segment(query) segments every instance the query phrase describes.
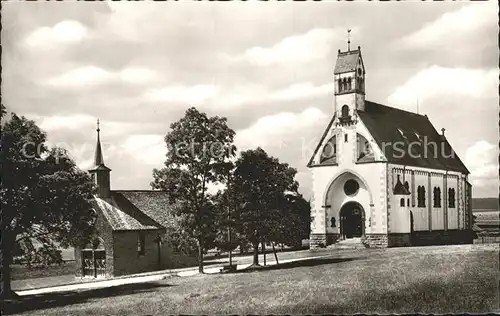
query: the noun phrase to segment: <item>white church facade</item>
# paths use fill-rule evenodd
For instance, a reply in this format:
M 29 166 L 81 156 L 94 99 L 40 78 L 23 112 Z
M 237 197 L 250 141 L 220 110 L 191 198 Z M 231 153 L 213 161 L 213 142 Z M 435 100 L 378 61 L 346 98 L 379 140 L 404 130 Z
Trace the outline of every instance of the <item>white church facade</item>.
M 444 129 L 439 134 L 426 115 L 421 115 L 365 100 L 365 70 L 360 47 L 356 50 L 339 51 L 334 71 L 335 88 L 334 97 L 334 114 L 322 136 L 308 164 L 312 172 L 313 184 L 313 200 L 311 212 L 310 248 L 324 247 L 346 239 L 356 238 L 367 247 L 386 247 L 418 245 L 472 243 L 473 235 L 471 228 L 471 186 L 468 180 L 469 171 L 455 153 L 444 135 Z

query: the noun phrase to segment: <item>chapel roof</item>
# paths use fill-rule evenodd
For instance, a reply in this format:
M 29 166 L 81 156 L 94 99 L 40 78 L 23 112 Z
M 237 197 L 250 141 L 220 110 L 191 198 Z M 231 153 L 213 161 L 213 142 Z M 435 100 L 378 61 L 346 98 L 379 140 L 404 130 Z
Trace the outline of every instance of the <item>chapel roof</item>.
M 384 152 L 385 156 L 389 162 L 397 164 L 404 165 L 461 172 L 468 174 L 468 170 L 458 156 L 453 150 L 447 139 L 442 135 L 438 133 L 426 115 L 422 115 L 387 106 L 373 102 L 365 101 L 365 110 L 357 112 L 358 116 L 365 125 L 378 145 Z M 422 144 L 409 147 L 408 145 L 414 142 Z M 403 146 L 395 147 L 396 142 L 402 142 Z M 436 144 L 436 146 L 428 145 L 426 152 L 424 143 L 431 144 Z M 405 152 L 402 155 L 399 148 L 404 148 Z M 411 155 L 407 152 L 411 149 Z M 384 144 L 390 144 L 385 147 Z
M 121 190 L 119 191 L 114 191 L 121 194 L 135 206 L 148 216 L 157 222 L 167 227 L 171 226 L 173 219 L 173 214 L 175 211 L 176 204 L 172 203 L 169 198 L 167 193 L 164 191 L 142 190 Z
M 101 198 L 95 197 L 92 203 L 94 208 L 102 213 L 114 231 L 133 230 L 163 230 L 166 228 L 147 214 L 151 209 L 160 208 L 159 203 L 148 208 L 140 208 L 119 191 L 110 191 L 110 198 Z

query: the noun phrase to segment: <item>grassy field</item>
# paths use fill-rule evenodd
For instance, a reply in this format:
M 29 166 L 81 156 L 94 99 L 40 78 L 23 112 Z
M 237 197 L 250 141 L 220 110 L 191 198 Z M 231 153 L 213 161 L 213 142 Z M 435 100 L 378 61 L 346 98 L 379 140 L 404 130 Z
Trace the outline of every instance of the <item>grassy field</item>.
M 69 261 L 59 265 L 54 265 L 46 267 L 42 269 L 34 268 L 29 268 L 23 265 L 11 265 L 11 270 L 12 280 L 24 280 L 28 279 L 41 278 L 53 276 L 57 276 L 69 274 L 74 275 L 76 268 L 75 261 Z
M 427 313 L 500 311 L 498 304 L 499 297 L 498 288 L 499 276 L 498 245 L 463 245 L 407 248 L 348 250 L 333 251 L 329 258 L 319 258 L 267 267 L 258 271 L 188 277 L 174 277 L 158 282 L 120 286 L 104 289 L 52 294 L 29 297 L 23 301 L 6 305 L 4 312 L 28 315 L 153 315 L 176 314 L 263 314 L 382 313 L 405 313 L 418 312 Z

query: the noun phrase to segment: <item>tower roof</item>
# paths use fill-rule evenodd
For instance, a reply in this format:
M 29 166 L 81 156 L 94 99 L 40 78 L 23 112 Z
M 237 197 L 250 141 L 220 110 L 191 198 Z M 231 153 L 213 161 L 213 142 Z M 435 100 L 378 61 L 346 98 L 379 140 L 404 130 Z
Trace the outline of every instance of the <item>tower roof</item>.
M 105 166 L 102 151 L 100 139 L 100 135 L 99 120 L 97 120 L 97 130 L 96 128 L 97 134 L 97 141 L 95 154 L 94 159 L 94 169 L 92 170 L 111 170 Z
M 334 70 L 334 73 L 337 74 L 348 72 L 355 71 L 358 63 L 358 61 L 361 55 L 361 51 L 359 45 L 357 50 L 349 50 L 344 52 L 338 51 L 338 55 Z

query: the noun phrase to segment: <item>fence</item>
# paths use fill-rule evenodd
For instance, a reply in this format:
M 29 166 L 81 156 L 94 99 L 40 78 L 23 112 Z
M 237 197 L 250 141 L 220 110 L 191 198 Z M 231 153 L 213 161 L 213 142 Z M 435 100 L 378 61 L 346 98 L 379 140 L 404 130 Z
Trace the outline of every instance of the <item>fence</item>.
M 486 235 L 478 235 L 476 239 L 474 239 L 474 244 L 494 243 L 500 243 L 500 234 L 490 234 Z

